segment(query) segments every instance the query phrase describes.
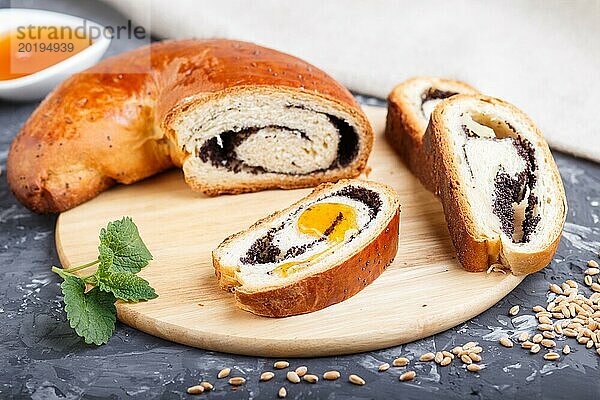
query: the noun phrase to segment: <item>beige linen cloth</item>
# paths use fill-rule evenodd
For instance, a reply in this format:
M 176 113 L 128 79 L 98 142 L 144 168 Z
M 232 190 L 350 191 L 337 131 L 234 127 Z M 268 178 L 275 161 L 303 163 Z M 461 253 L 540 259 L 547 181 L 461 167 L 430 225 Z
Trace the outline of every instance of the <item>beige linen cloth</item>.
M 136 16 L 149 16 L 152 34 L 163 38 L 220 37 L 250 41 L 296 55 L 323 69 L 354 91 L 384 98 L 396 84 L 411 76 L 428 75 L 456 78 L 468 82 L 487 94 L 504 99 L 520 107 L 534 119 L 553 148 L 600 162 L 600 0 L 499 0 L 495 1 L 437 0 L 414 1 L 302 0 L 137 0 L 133 1 L 105 0 L 136 22 Z

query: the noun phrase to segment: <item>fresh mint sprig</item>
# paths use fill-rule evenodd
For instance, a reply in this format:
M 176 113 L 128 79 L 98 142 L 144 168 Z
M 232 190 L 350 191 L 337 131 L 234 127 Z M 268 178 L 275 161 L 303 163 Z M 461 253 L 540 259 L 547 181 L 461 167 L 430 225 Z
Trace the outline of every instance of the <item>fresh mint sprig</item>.
M 79 336 L 83 337 L 86 343 L 100 345 L 108 342 L 113 333 L 116 319 L 116 309 L 114 303 L 118 300 L 133 302 L 149 300 L 158 297 L 154 290 L 145 279 L 136 275 L 153 257 L 139 235 L 137 227 L 130 217 L 124 217 L 120 220 L 110 222 L 106 228 L 102 228 L 99 235 L 100 241 L 98 249 L 99 254 L 97 259 L 88 263 L 67 269 L 52 266 L 52 270 L 63 278 L 61 289 L 64 296 L 65 309 L 70 325 Z M 96 273 L 86 276 L 75 275 L 74 272 L 90 267 L 98 264 Z M 91 287 L 90 291 L 85 289 Z

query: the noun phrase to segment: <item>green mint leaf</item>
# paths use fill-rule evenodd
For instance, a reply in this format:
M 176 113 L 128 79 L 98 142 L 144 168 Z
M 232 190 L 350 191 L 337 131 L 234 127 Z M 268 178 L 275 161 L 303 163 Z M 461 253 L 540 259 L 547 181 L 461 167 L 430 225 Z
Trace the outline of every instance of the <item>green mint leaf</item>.
M 137 302 L 141 300 L 149 300 L 158 297 L 154 290 L 145 279 L 128 272 L 110 272 L 103 274 L 98 274 L 98 279 L 97 284 L 100 289 L 106 292 L 110 292 L 117 298 L 126 301 L 133 302 Z
M 111 249 L 113 253 L 112 269 L 113 271 L 137 273 L 152 260 L 152 256 L 142 240 L 139 234 L 137 227 L 130 217 L 123 217 L 121 220 L 110 222 L 107 227 L 100 230 L 100 240 L 101 244 Z
M 100 243 L 98 248 L 99 254 L 98 258 L 99 262 L 96 275 L 100 275 L 108 273 L 113 265 L 114 257 L 114 253 L 111 248 L 104 244 L 105 243 Z
M 95 287 L 87 293 L 85 293 L 85 282 L 80 278 L 72 276 L 65 276 L 61 288 L 64 296 L 65 310 L 71 326 L 79 336 L 83 337 L 86 343 L 100 345 L 108 342 L 114 330 L 116 318 L 116 309 L 114 303 L 116 300 L 113 294 L 104 292 Z

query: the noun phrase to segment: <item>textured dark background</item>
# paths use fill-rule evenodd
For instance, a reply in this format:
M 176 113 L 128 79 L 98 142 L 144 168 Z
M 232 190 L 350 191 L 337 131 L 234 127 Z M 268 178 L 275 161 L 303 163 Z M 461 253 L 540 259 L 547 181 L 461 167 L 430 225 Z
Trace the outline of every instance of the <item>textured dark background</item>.
M 34 215 L 18 203 L 8 189 L 4 171 L 9 143 L 37 104 L 0 103 L 0 163 L 3 173 L 0 177 L 0 398 L 186 398 L 185 389 L 203 378 L 215 383 L 215 391 L 204 395 L 213 398 L 275 398 L 278 389 L 283 383 L 288 389 L 288 398 L 369 398 L 438 399 L 489 398 L 600 399 L 599 356 L 572 340 L 567 341 L 575 351 L 557 362 L 543 361 L 542 354 L 532 355 L 519 348 L 506 349 L 497 345 L 499 337 L 522 330 L 531 330 L 536 324 L 529 311 L 534 304 L 546 304 L 548 282 L 563 282 L 568 276 L 581 283 L 586 260 L 598 258 L 600 247 L 600 166 L 558 153 L 554 154 L 566 187 L 569 209 L 564 235 L 555 258 L 547 269 L 529 277 L 509 295 L 485 313 L 449 331 L 403 346 L 356 355 L 291 361 L 292 365 L 307 365 L 312 372 L 319 374 L 328 369 L 339 369 L 345 377 L 335 382 L 303 383 L 296 385 L 285 383 L 285 372 L 279 371 L 272 382 L 258 384 L 260 371 L 271 369 L 272 359 L 244 357 L 199 350 L 158 339 L 118 323 L 114 336 L 107 345 L 100 347 L 87 346 L 70 329 L 63 313 L 58 280 L 49 267 L 58 262 L 54 244 L 55 217 Z M 478 374 L 468 373 L 458 361 L 443 369 L 432 363 L 416 363 L 418 376 L 414 382 L 402 383 L 397 380 L 402 369 L 392 369 L 384 374 L 376 372 L 377 365 L 400 355 L 416 357 L 425 352 L 452 348 L 471 339 L 482 344 L 485 369 Z M 123 24 L 124 17 L 94 1 L 58 0 L 33 2 L 12 2 L 14 6 L 45 8 L 83 16 L 104 24 Z M 218 370 L 226 365 L 248 378 L 248 384 L 236 390 L 215 377 Z M 349 373 L 357 373 L 368 382 L 363 388 L 349 384 L 345 378 Z M 114 54 L 132 47 L 137 43 L 120 41 L 112 44 L 108 54 Z M 507 314 L 508 308 L 515 304 L 521 305 L 521 315 L 511 319 Z M 364 102 L 382 104 L 376 100 L 358 96 Z M 7 0 L 0 0 L 0 8 L 11 5 Z

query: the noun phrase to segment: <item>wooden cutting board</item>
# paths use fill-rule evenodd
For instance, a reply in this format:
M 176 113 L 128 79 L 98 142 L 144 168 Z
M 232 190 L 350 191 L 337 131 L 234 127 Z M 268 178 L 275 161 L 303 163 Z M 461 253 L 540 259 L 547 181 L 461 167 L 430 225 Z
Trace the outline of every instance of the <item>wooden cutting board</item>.
M 441 206 L 433 195 L 425 190 L 410 173 L 383 138 L 386 112 L 384 108 L 366 107 L 366 111 L 376 132 L 376 141 L 369 163 L 372 170 L 367 178 L 389 184 L 399 192 L 401 201 L 401 230 L 399 250 L 393 264 L 372 284 L 350 299 L 314 313 L 279 319 L 259 317 L 236 308 L 232 295 L 219 289 L 211 262 L 211 252 L 225 237 L 247 227 L 258 219 L 285 207 L 308 193 L 310 189 L 268 191 L 257 193 L 209 198 L 189 190 L 180 171 L 172 171 L 130 186 L 117 187 L 78 207 L 60 215 L 56 229 L 56 246 L 63 266 L 68 267 L 93 260 L 97 256 L 98 232 L 108 221 L 131 215 L 155 259 L 140 273 L 157 290 L 158 298 L 148 302 L 133 304 L 121 303 L 117 305 L 119 319 L 126 324 L 153 335 L 184 344 L 211 350 L 250 355 L 283 357 L 336 355 L 383 348 L 411 341 L 443 331 L 475 316 L 492 306 L 521 282 L 522 278 L 498 273 L 467 273 L 459 266 L 448 234 Z

